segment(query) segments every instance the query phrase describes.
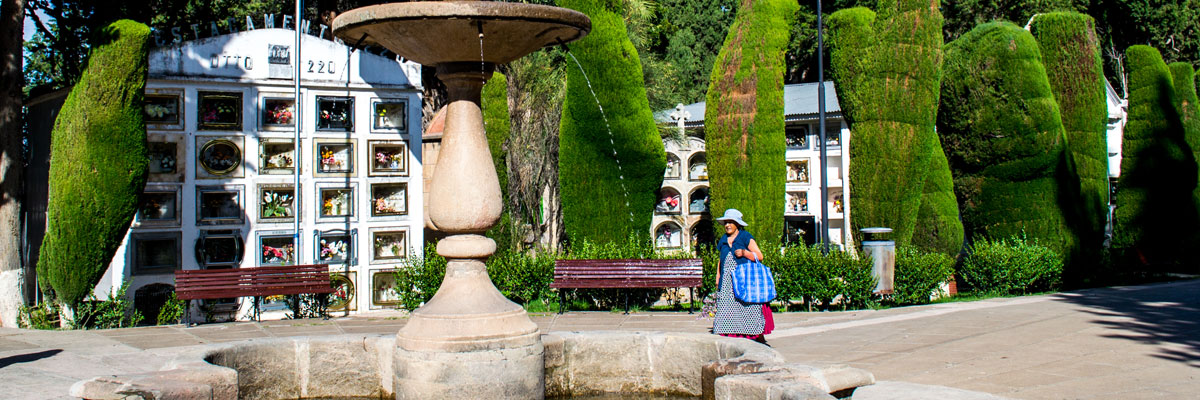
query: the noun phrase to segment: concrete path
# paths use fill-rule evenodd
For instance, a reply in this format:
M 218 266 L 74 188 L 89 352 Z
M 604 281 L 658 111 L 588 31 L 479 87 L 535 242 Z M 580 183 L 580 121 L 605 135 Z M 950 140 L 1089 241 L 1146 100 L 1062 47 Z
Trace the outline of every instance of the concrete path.
M 942 385 L 1021 399 L 1116 399 L 1197 398 L 1200 386 L 1200 280 L 1164 284 L 1081 291 L 1061 294 L 865 311 L 776 314 L 777 330 L 767 338 L 791 362 L 810 363 L 829 362 L 844 363 L 871 371 L 880 380 Z M 71 383 L 94 376 L 156 370 L 185 346 L 269 337 L 362 333 L 392 334 L 407 322 L 402 312 L 382 312 L 325 320 L 294 320 L 213 324 L 196 327 L 169 326 L 95 331 L 35 331 L 0 328 L 0 398 L 27 399 L 64 398 Z M 562 315 L 544 314 L 531 316 L 545 331 L 624 330 L 707 332 L 710 322 L 685 313 L 649 312 L 628 314 L 601 312 L 573 312 Z

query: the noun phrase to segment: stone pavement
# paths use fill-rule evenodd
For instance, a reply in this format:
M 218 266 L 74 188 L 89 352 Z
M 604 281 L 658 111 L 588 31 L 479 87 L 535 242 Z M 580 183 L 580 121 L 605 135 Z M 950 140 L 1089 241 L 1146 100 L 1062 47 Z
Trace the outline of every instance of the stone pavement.
M 981 391 L 1018 399 L 1118 399 L 1193 398 L 1200 390 L 1200 279 L 1164 284 L 1089 290 L 1058 294 L 863 311 L 776 314 L 776 331 L 767 338 L 790 362 L 809 363 L 836 362 L 866 369 L 882 381 L 903 381 Z M 97 375 L 130 373 L 156 370 L 187 346 L 269 337 L 345 334 L 393 334 L 406 322 L 403 312 L 377 312 L 342 318 L 209 324 L 196 327 L 171 326 L 92 331 L 36 331 L 0 328 L 0 398 L 27 399 L 65 398 L 71 383 Z M 545 331 L 613 330 L 707 332 L 710 322 L 682 312 L 640 312 L 627 315 L 607 312 L 570 312 L 563 315 L 538 314 L 531 317 Z

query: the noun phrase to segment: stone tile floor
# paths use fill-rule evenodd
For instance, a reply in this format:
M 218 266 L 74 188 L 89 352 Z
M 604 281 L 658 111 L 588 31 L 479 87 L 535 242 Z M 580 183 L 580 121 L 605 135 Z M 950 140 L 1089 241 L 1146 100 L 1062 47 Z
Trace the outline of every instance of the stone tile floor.
M 767 337 L 772 345 L 794 363 L 842 363 L 872 371 L 877 379 L 940 385 L 992 393 L 1017 399 L 1120 399 L 1193 398 L 1200 390 L 1200 279 L 1173 283 L 1080 291 L 1059 294 L 864 311 L 777 313 L 775 332 Z M 219 323 L 193 327 L 173 326 L 91 331 L 36 331 L 0 328 L 0 398 L 25 399 L 67 398 L 67 388 L 76 381 L 99 375 L 158 370 L 180 349 L 196 345 L 269 337 L 344 334 L 393 334 L 407 321 L 404 312 L 373 312 L 353 316 L 322 319 Z M 545 331 L 609 330 L 707 332 L 711 322 L 683 312 L 569 312 L 565 314 L 535 314 L 530 317 Z

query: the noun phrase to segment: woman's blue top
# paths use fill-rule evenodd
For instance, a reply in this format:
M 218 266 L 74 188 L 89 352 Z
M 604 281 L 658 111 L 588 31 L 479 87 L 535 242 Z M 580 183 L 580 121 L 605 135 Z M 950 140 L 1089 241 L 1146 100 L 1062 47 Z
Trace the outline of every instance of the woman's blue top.
M 719 258 L 718 265 L 723 265 L 727 255 L 738 249 L 747 250 L 750 243 L 754 238 L 749 232 L 743 229 L 740 229 L 731 246 L 727 239 L 728 235 L 722 235 L 718 240 L 717 246 L 719 251 Z

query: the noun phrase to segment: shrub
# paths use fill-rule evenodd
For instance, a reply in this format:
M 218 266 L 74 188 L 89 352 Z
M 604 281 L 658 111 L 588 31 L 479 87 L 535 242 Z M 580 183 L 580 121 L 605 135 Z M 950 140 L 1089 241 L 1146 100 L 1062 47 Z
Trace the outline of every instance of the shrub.
M 893 302 L 903 305 L 908 304 L 921 304 L 929 302 L 935 292 L 939 290 L 940 286 L 951 278 L 954 272 L 954 259 L 943 254 L 935 252 L 924 252 L 911 247 L 902 247 L 897 249 L 895 261 Z
M 419 257 L 409 257 L 402 268 L 398 268 L 395 273 L 396 281 L 396 288 L 401 305 L 408 310 L 414 310 L 432 298 L 441 284 L 445 276 L 447 260 L 436 252 L 436 242 L 425 245 L 424 255 Z
M 18 326 L 23 329 L 54 330 L 60 328 L 60 308 L 57 302 L 45 302 L 44 303 L 28 306 L 21 306 L 18 317 Z
M 1121 171 L 1117 187 L 1112 246 L 1116 257 L 1122 262 L 1168 265 L 1182 262 L 1193 245 L 1194 231 L 1200 223 L 1193 199 L 1193 189 L 1197 181 L 1197 166 L 1193 154 L 1187 147 L 1180 121 L 1173 79 L 1158 50 L 1148 46 L 1136 45 L 1126 51 L 1129 69 L 1129 114 L 1123 137 Z
M 765 263 L 771 268 L 775 278 L 778 296 L 778 300 L 785 301 L 801 299 L 810 306 L 816 305 L 829 310 L 835 303 L 843 309 L 863 308 L 871 301 L 876 281 L 872 275 L 870 259 L 864 258 L 855 258 L 852 254 L 834 249 L 824 256 L 819 245 L 809 246 L 798 246 L 788 245 L 780 251 L 770 251 L 764 249 Z
M 936 156 L 939 149 L 934 128 L 937 113 L 942 61 L 942 19 L 938 1 L 903 0 L 884 0 L 879 2 L 877 13 L 861 7 L 838 10 L 829 20 L 831 52 L 831 77 L 837 86 L 838 99 L 854 135 L 850 153 L 850 200 L 854 208 L 851 228 L 858 242 L 861 238 L 860 229 L 864 227 L 893 227 L 896 244 L 903 246 L 912 243 L 924 249 L 952 254 L 956 253 L 962 241 L 962 228 L 957 221 L 958 206 L 952 199 L 950 176 Z
M 157 316 L 157 325 L 167 325 L 179 323 L 183 318 L 187 310 L 187 302 L 179 299 L 173 291 L 170 296 L 160 309 Z
M 785 156 L 783 93 L 785 65 L 784 58 L 791 26 L 798 8 L 796 1 L 776 0 L 757 0 L 739 8 L 711 72 L 705 119 L 706 143 L 712 209 L 719 213 L 728 208 L 739 209 L 758 235 L 760 244 L 781 241 L 783 234 L 783 202 L 786 173 Z
M 1175 90 L 1179 116 L 1180 116 L 1184 142 L 1191 152 L 1193 163 L 1200 161 L 1200 99 L 1197 94 L 1195 71 L 1190 63 L 1184 62 L 1175 62 L 1168 66 L 1172 74 Z M 1200 184 L 1198 184 L 1192 193 L 1193 204 L 1200 210 Z M 1200 235 L 1200 231 L 1193 229 L 1183 234 Z
M 1080 194 L 1075 220 L 1080 230 L 1081 247 L 1088 253 L 1096 254 L 1101 247 L 1108 213 L 1108 171 L 1106 135 L 1107 131 L 1107 103 L 1099 43 L 1094 20 L 1088 15 L 1072 12 L 1054 12 L 1038 15 L 1031 23 L 1031 33 L 1036 38 L 1051 90 L 1059 108 L 1066 137 L 1066 146 L 1077 174 Z
M 1065 139 L 1057 105 L 1042 65 L 1038 45 L 1029 32 L 1009 22 L 982 24 L 945 47 L 946 63 L 937 123 L 954 176 L 955 190 L 962 208 L 964 228 L 973 236 L 1006 237 L 1024 232 L 1063 255 L 1074 248 L 1077 238 L 1068 223 L 1063 204 L 1069 207 L 1076 203 L 1070 194 L 1077 193 L 1078 179 L 1060 180 L 1065 171 Z
M 52 132 L 49 201 L 47 208 L 47 229 L 37 268 L 42 287 L 51 289 L 58 300 L 73 308 L 83 301 L 100 280 L 124 237 L 136 210 L 137 201 L 146 181 L 147 168 L 146 131 L 143 115 L 143 96 L 148 67 L 149 27 L 136 22 L 121 19 L 99 32 L 85 71 L 66 99 Z
M 578 68 L 570 62 L 559 136 L 559 178 L 564 229 L 568 240 L 619 241 L 630 233 L 649 236 L 656 193 L 661 186 L 665 164 L 665 151 L 651 112 L 642 80 L 643 73 L 637 53 L 629 39 L 617 2 L 586 0 L 563 0 L 559 5 L 582 12 L 591 18 L 592 30 L 588 36 L 570 45 L 570 55 L 579 61 Z
M 493 239 L 496 243 L 499 251 L 504 251 L 514 247 L 512 231 L 512 220 L 508 210 L 512 207 L 508 204 L 507 161 L 507 154 L 505 150 L 511 129 L 511 120 L 509 115 L 507 93 L 507 80 L 505 75 L 495 72 L 482 88 L 481 97 L 481 108 L 486 136 L 488 141 L 489 151 L 494 165 L 501 192 L 501 199 L 506 205 L 498 223 L 487 232 L 486 236 Z
M 976 292 L 992 294 L 1021 294 L 1055 290 L 1060 286 L 1064 262 L 1062 256 L 1051 248 L 1042 244 L 1036 239 L 1030 239 L 1022 235 L 998 240 L 977 238 L 970 247 L 968 256 L 963 261 L 959 274 L 965 283 Z
M 553 254 L 541 253 L 532 254 L 523 252 L 505 251 L 494 255 L 487 261 L 487 268 L 489 276 L 496 287 L 505 297 L 519 304 L 526 304 L 539 300 L 550 300 L 555 299 L 549 287 L 553 280 L 553 274 L 555 258 Z
M 114 293 L 110 291 L 106 300 L 97 300 L 94 295 L 90 295 L 87 301 L 82 301 L 76 306 L 74 318 L 68 321 L 68 326 L 72 329 L 108 329 L 137 326 L 144 317 L 133 306 L 132 301 L 125 296 L 130 283 L 126 282 Z

